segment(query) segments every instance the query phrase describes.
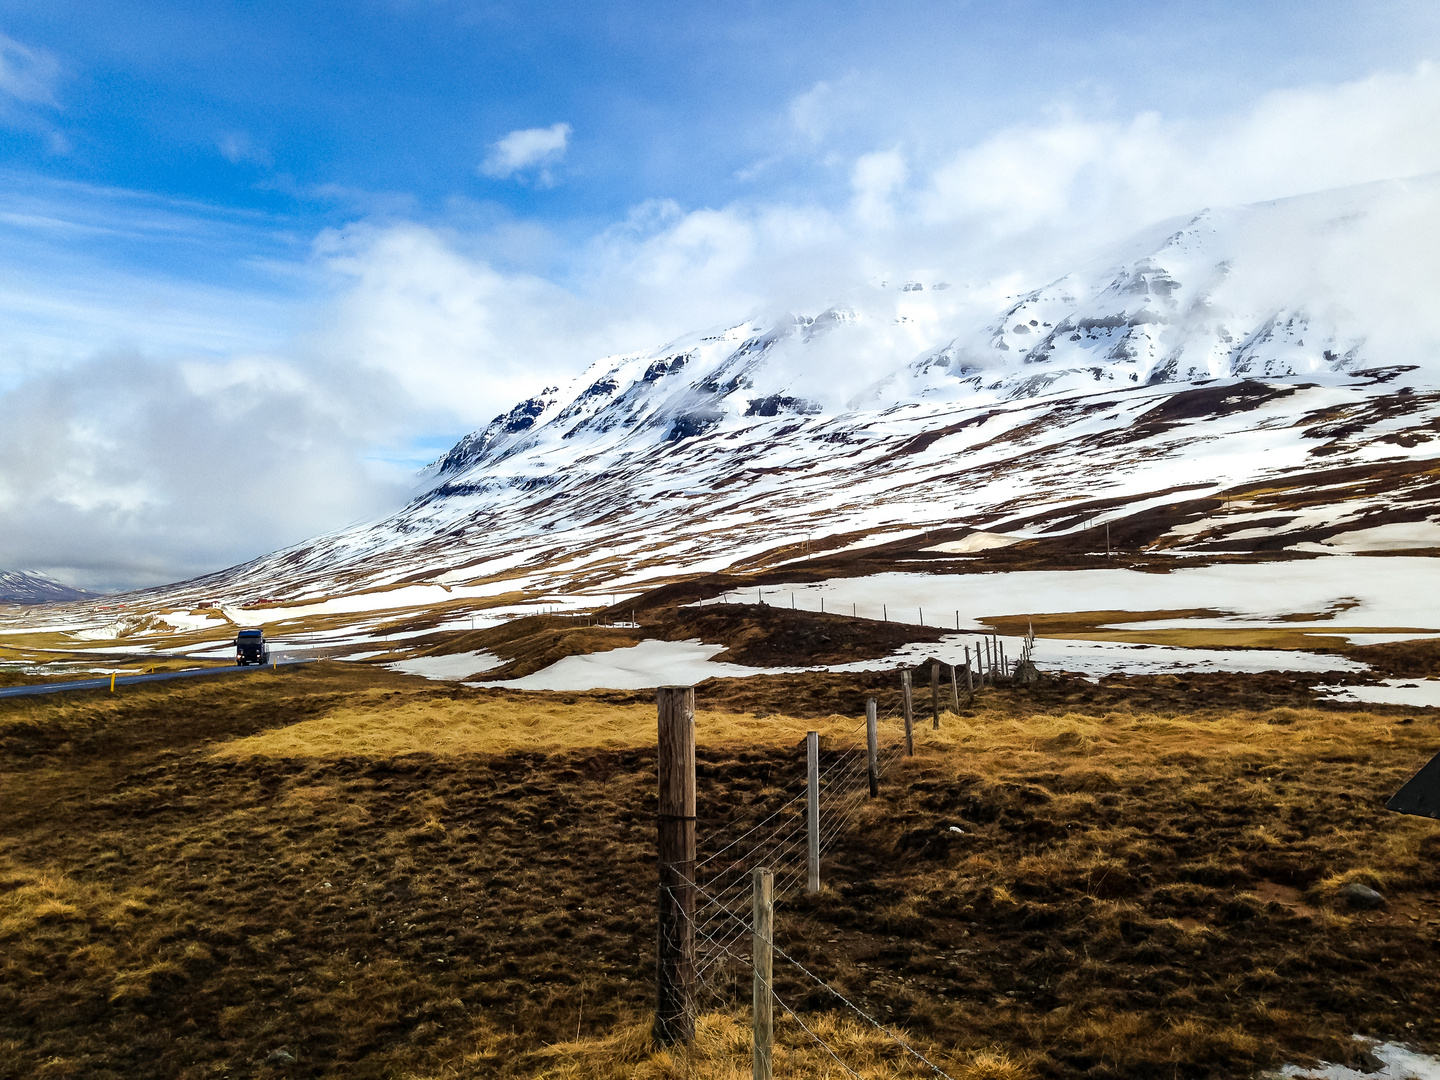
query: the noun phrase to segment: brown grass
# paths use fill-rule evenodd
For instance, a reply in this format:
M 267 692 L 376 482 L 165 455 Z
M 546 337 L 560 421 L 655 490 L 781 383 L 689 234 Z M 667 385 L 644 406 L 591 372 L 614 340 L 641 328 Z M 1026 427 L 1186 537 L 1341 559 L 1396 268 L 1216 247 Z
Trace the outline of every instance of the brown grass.
M 690 1052 L 660 1051 L 648 1042 L 653 929 L 653 708 L 630 695 L 534 695 L 452 690 L 354 666 L 320 665 L 283 675 L 5 704 L 0 731 L 0 1077 L 735 1077 L 748 1075 L 748 976 L 741 965 L 717 980 Z M 1184 700 L 1177 683 L 1130 681 L 1098 687 L 1094 702 L 991 693 L 932 733 L 922 717 L 917 758 L 897 763 L 826 861 L 823 892 L 783 897 L 776 928 L 781 947 L 957 1077 L 1234 1076 L 1287 1060 L 1353 1056 L 1352 1032 L 1435 1046 L 1440 987 L 1432 972 L 1440 927 L 1440 826 L 1380 810 L 1385 797 L 1433 753 L 1440 734 L 1423 714 L 1288 707 L 1195 711 L 1128 704 Z M 702 851 L 741 831 L 799 782 L 798 734 L 818 725 L 838 736 L 856 715 L 817 720 L 766 710 L 770 699 L 799 701 L 807 676 L 703 687 L 699 723 Z M 927 1072 L 783 962 L 776 989 L 866 1079 Z M 780 1021 L 777 1075 L 846 1075 L 788 1019 Z M 1343 907 L 1337 892 L 1350 879 L 1380 887 L 1388 905 L 1368 914 Z M 862 701 L 870 686 L 815 679 L 815 699 Z M 298 1058 L 283 1069 L 265 1062 L 279 1048 Z
M 359 700 L 329 710 L 322 716 L 226 743 L 215 752 L 221 757 L 324 758 L 350 756 L 380 759 L 419 753 L 445 758 L 463 755 L 638 747 L 654 741 L 656 721 L 654 705 L 589 703 L 582 707 L 553 695 L 497 696 L 484 699 L 435 697 L 377 690 L 359 696 Z M 703 745 L 793 746 L 810 729 L 834 736 L 854 729 L 854 717 L 802 718 L 706 711 L 701 709 L 696 716 L 697 741 Z

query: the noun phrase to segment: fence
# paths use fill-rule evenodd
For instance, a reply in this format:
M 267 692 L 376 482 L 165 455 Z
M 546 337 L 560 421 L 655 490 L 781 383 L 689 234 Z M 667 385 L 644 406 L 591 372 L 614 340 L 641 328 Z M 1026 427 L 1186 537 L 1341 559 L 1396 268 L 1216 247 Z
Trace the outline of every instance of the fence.
M 816 731 L 807 734 L 805 772 L 794 776 L 767 803 L 727 834 L 707 839 L 711 852 L 697 858 L 693 687 L 662 687 L 659 692 L 659 864 L 656 1040 L 663 1044 L 686 1043 L 693 1035 L 696 1009 L 703 1004 L 734 1005 L 750 982 L 754 1029 L 754 1079 L 769 1080 L 774 1007 L 786 1013 L 849 1075 L 859 1077 L 775 990 L 773 964 L 783 963 L 893 1041 L 938 1077 L 948 1076 L 909 1043 L 787 953 L 773 937 L 773 904 L 801 890 L 818 892 L 823 856 L 838 842 L 867 799 L 877 796 L 880 781 L 901 757 L 913 754 L 914 697 L 910 671 L 903 671 L 900 700 L 882 711 L 873 697 L 867 704 L 867 717 L 839 737 L 822 742 Z M 941 664 L 931 665 L 932 726 L 940 727 Z M 972 700 L 987 671 L 965 667 L 966 701 Z M 947 695 L 958 708 L 962 675 L 952 666 Z

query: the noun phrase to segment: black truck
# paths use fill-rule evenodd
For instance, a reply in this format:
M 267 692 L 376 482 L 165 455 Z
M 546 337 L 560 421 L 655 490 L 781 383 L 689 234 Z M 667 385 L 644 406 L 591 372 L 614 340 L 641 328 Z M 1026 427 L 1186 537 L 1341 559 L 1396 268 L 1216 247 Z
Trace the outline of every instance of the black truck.
M 235 642 L 237 667 L 251 664 L 263 665 L 269 662 L 269 653 L 262 629 L 243 629 L 238 632 Z

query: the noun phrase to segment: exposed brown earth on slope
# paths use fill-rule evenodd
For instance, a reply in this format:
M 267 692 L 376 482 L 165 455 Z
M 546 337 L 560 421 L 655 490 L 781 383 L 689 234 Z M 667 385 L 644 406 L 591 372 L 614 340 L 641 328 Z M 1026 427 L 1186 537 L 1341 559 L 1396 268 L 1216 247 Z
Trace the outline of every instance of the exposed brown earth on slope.
M 647 600 L 621 613 L 618 609 L 600 616 L 536 615 L 512 620 L 500 626 L 474 631 L 449 632 L 412 640 L 421 655 L 447 655 L 468 651 L 485 651 L 502 658 L 504 664 L 486 673 L 486 679 L 516 679 L 548 667 L 565 656 L 587 654 L 632 646 L 647 638 L 672 641 L 695 640 L 727 646 L 715 659 L 754 666 L 802 666 L 879 659 L 912 642 L 937 642 L 945 631 L 917 626 L 801 611 L 765 604 L 731 604 L 689 608 Z M 605 616 L 628 619 L 633 609 L 640 625 L 605 625 Z

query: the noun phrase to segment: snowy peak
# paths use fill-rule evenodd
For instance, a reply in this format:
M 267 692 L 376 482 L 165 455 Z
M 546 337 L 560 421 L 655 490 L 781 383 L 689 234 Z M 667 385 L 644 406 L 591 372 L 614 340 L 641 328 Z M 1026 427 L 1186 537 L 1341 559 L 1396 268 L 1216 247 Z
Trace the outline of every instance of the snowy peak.
M 548 387 L 464 439 L 435 466 L 437 480 L 493 483 L 541 447 L 563 448 L 568 463 L 594 462 L 723 430 L 735 435 L 774 417 L 832 417 L 930 399 L 978 405 L 1116 388 L 1234 378 L 1343 378 L 1377 367 L 1419 366 L 1435 382 L 1434 350 L 1372 346 L 1372 330 L 1406 321 L 1374 300 L 1385 293 L 1366 277 L 1383 278 L 1398 236 L 1440 219 L 1440 180 L 1429 178 L 1328 192 L 1241 208 L 1213 209 L 1157 226 L 1114 252 L 986 313 L 958 301 L 939 284 L 877 282 L 882 299 L 866 310 L 836 305 L 814 315 L 788 313 L 683 337 L 655 350 L 604 358 L 566 387 Z M 1426 312 L 1411 337 L 1440 343 L 1440 322 Z
M 0 603 L 27 605 L 70 601 L 90 598 L 94 594 L 68 586 L 46 575 L 36 573 L 0 570 Z
M 1413 358 L 1366 357 L 1367 326 L 1342 296 L 1316 289 L 1307 296 L 1303 283 L 1285 280 L 1298 255 L 1284 246 L 1294 228 L 1291 218 L 1310 210 L 1319 220 L 1303 234 L 1322 263 L 1329 249 L 1382 238 L 1358 228 L 1364 215 L 1330 214 L 1334 193 L 1228 211 L 1204 211 L 1127 263 L 1077 271 L 1023 296 L 977 334 L 959 337 L 915 360 L 907 374 L 910 394 L 953 398 L 965 393 L 990 393 L 1002 401 L 1121 385 L 1190 382 L 1219 378 L 1293 378 L 1352 372 L 1372 364 Z M 1360 253 L 1383 264 L 1383 250 Z M 1432 182 L 1429 203 L 1436 205 Z
M 858 323 L 860 316 L 849 308 L 830 308 L 813 317 L 788 315 L 766 324 L 749 320 L 713 333 L 690 335 L 651 352 L 622 355 L 599 360 L 566 388 L 550 387 L 493 420 L 487 427 L 462 439 L 434 468 L 439 477 L 453 476 L 483 463 L 491 467 L 544 443 L 559 442 L 578 452 L 610 442 L 615 434 L 632 436 L 647 445 L 677 441 L 707 432 L 727 419 L 768 418 L 789 414 L 808 416 L 824 411 L 821 403 L 792 390 L 787 364 L 766 363 L 778 345 L 799 352 L 840 328 Z

